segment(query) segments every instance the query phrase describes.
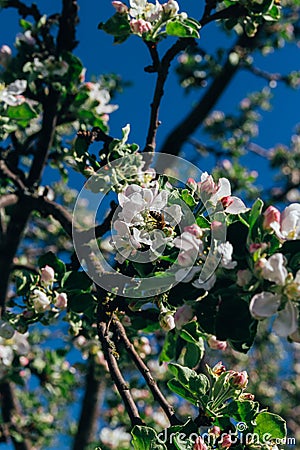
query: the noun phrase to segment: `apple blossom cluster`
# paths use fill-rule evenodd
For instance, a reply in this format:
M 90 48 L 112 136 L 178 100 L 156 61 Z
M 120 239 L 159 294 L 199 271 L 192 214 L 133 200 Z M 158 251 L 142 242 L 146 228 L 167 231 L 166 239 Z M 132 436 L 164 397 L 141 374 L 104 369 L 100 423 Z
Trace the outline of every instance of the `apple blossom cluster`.
M 16 106 L 20 105 L 26 101 L 25 97 L 21 94 L 23 94 L 27 87 L 27 81 L 25 80 L 17 80 L 12 83 L 6 86 L 2 83 L 0 83 L 0 100 L 3 104 L 4 109 L 8 106 Z
M 129 9 L 125 4 L 120 1 L 112 1 L 113 6 L 119 14 L 127 14 L 129 20 L 131 32 L 141 36 L 148 33 L 150 33 L 154 39 L 161 26 L 171 18 L 175 17 L 179 12 L 179 4 L 174 0 L 168 0 L 168 3 L 160 4 L 157 0 L 155 4 L 147 1 L 148 0 L 129 0 L 130 5 Z M 186 13 L 181 13 L 181 16 L 187 17 Z
M 299 241 L 300 235 L 300 204 L 294 203 L 285 208 L 282 213 L 275 207 L 269 206 L 264 213 L 261 226 L 263 234 L 260 242 L 251 242 L 248 247 L 251 258 L 250 267 L 237 272 L 237 284 L 244 289 L 253 291 L 254 286 L 258 287 L 250 302 L 250 313 L 255 319 L 260 320 L 275 317 L 272 327 L 276 334 L 283 337 L 288 337 L 294 341 L 300 342 L 299 329 L 300 274 L 299 263 L 297 259 L 297 253 L 294 258 L 295 264 L 292 258 L 288 259 L 289 253 L 285 256 L 281 250 L 288 241 Z M 274 238 L 276 243 L 276 251 L 270 252 L 270 236 Z
M 23 311 L 23 316 L 27 319 L 31 319 L 37 314 L 41 314 L 49 310 L 57 312 L 66 309 L 68 302 L 67 294 L 63 292 L 58 292 L 53 289 L 53 284 L 55 281 L 55 272 L 53 268 L 47 265 L 40 269 L 41 273 L 36 281 L 36 283 L 31 285 L 29 294 L 27 300 L 27 310 Z

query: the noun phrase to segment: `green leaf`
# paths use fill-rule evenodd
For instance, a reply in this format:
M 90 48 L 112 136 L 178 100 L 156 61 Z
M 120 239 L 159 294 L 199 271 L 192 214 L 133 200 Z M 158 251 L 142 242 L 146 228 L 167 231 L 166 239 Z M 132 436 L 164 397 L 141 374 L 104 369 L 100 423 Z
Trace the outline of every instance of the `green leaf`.
M 62 278 L 66 271 L 66 267 L 64 263 L 59 259 L 58 259 L 54 253 L 49 251 L 38 259 L 38 264 L 40 268 L 44 267 L 47 265 L 53 268 L 58 279 L 58 281 Z
M 23 29 L 24 31 L 29 30 L 31 30 L 33 25 L 28 21 L 27 21 L 24 19 L 20 19 L 20 22 L 19 20 L 20 25 Z
M 183 361 L 184 365 L 190 368 L 192 368 L 196 367 L 200 360 L 202 359 L 203 355 L 200 348 L 197 344 L 191 343 L 187 343 L 187 344 L 185 348 L 185 352 L 183 357 Z
M 199 227 L 202 228 L 210 228 L 210 223 L 206 218 L 201 215 L 200 216 L 196 218 L 196 222 Z
M 181 195 L 184 202 L 189 206 L 193 208 L 197 203 L 196 202 L 194 198 L 189 192 L 187 189 L 183 189 L 185 190 L 182 190 Z
M 198 38 L 200 37 L 198 31 L 193 28 L 190 26 L 180 21 L 175 19 L 176 20 L 168 21 L 166 27 L 166 32 L 168 35 L 180 37 L 184 38 L 187 37 L 193 37 Z
M 251 231 L 253 227 L 253 226 L 258 218 L 261 216 L 264 203 L 263 202 L 261 199 L 257 199 L 253 205 L 250 212 L 249 219 L 249 225 Z
M 7 116 L 12 119 L 22 122 L 22 126 L 26 126 L 25 123 L 27 124 L 27 122 L 36 117 L 37 117 L 37 114 L 35 110 L 31 108 L 28 103 L 25 102 L 20 105 L 14 106 L 9 106 L 6 111 Z
M 159 358 L 159 362 L 168 362 L 175 358 L 176 352 L 176 348 L 177 338 L 175 334 L 176 333 L 168 332 L 165 338 L 164 344 L 161 352 Z
M 99 29 L 101 29 L 107 33 L 111 35 L 115 36 L 115 41 L 116 43 L 120 43 L 124 41 L 128 38 L 131 33 L 131 31 L 127 15 L 117 13 L 109 19 L 106 23 L 100 23 L 98 26 Z
M 190 402 L 195 405 L 197 405 L 198 401 L 196 397 L 177 380 L 174 378 L 170 380 L 169 380 L 167 384 L 170 390 L 171 390 L 176 394 Z
M 132 438 L 132 442 L 135 450 L 151 450 L 151 441 L 152 441 L 157 438 L 157 434 L 155 430 L 149 427 L 145 426 L 141 426 L 135 425 L 131 431 Z
M 94 297 L 91 294 L 87 293 L 78 293 L 80 294 L 73 295 L 68 298 L 68 307 L 74 312 L 78 313 L 82 313 L 86 311 L 88 311 L 90 315 L 95 303 Z
M 253 432 L 258 434 L 260 438 L 264 438 L 268 434 L 271 438 L 268 440 L 277 439 L 284 439 L 286 436 L 287 430 L 286 426 L 286 422 L 278 415 L 272 413 L 266 412 L 261 412 L 255 417 L 256 425 Z
M 66 273 L 62 280 L 62 287 L 67 291 L 71 291 L 75 290 L 86 291 L 90 290 L 91 287 L 93 282 L 86 273 L 87 272 L 77 272 L 71 271 Z
M 169 363 L 168 367 L 171 372 L 175 377 L 185 388 L 191 392 L 197 397 L 200 395 L 204 395 L 207 391 L 209 387 L 209 382 L 207 378 L 204 374 L 198 374 L 193 370 L 187 367 L 182 366 L 174 363 Z

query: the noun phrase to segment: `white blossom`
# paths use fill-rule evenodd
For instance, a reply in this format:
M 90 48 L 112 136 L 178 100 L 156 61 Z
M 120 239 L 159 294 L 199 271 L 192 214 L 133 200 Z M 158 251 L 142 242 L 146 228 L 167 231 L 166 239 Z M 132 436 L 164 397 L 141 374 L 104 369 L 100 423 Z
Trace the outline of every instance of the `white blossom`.
M 16 81 L 10 84 L 6 87 L 3 87 L 3 85 L 0 85 L 0 101 L 1 101 L 10 106 L 17 106 L 25 102 L 25 98 L 22 94 L 26 89 L 27 85 L 27 81 L 18 79 Z
M 239 197 L 231 196 L 231 188 L 229 180 L 225 178 L 220 178 L 218 182 L 219 183 L 215 183 L 210 175 L 205 171 L 201 176 L 201 180 L 198 189 L 202 199 L 205 204 L 208 200 L 212 205 L 216 206 L 218 202 L 221 202 L 224 208 L 224 211 L 231 214 L 237 214 L 242 213 L 247 211 L 248 209 Z
M 284 257 L 281 253 L 276 253 L 267 260 L 263 258 L 259 259 L 260 267 L 262 267 L 261 272 L 263 278 L 270 281 L 282 286 L 285 285 L 287 275 L 288 275 L 287 269 L 285 267 L 285 263 L 286 261 Z
M 281 295 L 268 292 L 261 292 L 261 293 L 254 295 L 251 300 L 249 309 L 251 314 L 255 319 L 260 320 L 274 316 L 276 313 L 276 317 L 273 323 L 273 329 L 278 336 L 286 337 L 294 333 L 298 327 L 298 309 L 294 302 L 290 300 L 284 302 Z
M 223 268 L 228 269 L 232 269 L 237 265 L 237 261 L 232 261 L 232 257 L 233 249 L 232 245 L 230 242 L 226 242 L 218 245 L 217 249 L 217 253 L 221 256 L 220 266 Z
M 118 109 L 118 105 L 109 104 L 111 99 L 110 94 L 108 90 L 103 88 L 100 83 L 87 82 L 84 86 L 88 89 L 89 95 L 89 100 L 93 102 L 95 101 L 98 102 L 98 106 L 96 106 L 96 113 L 100 115 L 105 114 L 109 114 L 117 109 Z
M 38 313 L 43 312 L 48 309 L 49 309 L 51 303 L 47 295 L 42 291 L 38 289 L 35 289 L 32 294 L 31 297 L 35 311 Z
M 174 246 L 180 249 L 180 252 L 177 260 L 179 265 L 186 267 L 187 266 L 192 266 L 196 260 L 198 256 L 199 252 L 203 252 L 203 245 L 202 241 L 188 231 L 184 231 L 179 237 L 175 238 L 173 242 Z

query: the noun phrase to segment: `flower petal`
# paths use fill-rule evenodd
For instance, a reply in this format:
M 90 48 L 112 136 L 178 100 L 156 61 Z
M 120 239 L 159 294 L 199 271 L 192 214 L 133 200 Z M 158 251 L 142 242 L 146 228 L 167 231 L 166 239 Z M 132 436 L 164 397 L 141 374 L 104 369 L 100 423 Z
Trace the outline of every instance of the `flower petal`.
M 284 309 L 278 312 L 278 314 L 273 324 L 273 330 L 278 336 L 285 337 L 293 333 L 297 330 L 298 326 L 298 309 L 292 301 L 288 301 Z
M 281 296 L 267 292 L 262 292 L 255 295 L 251 300 L 249 308 L 251 314 L 254 318 L 259 320 L 262 319 L 273 316 L 277 311 L 280 305 L 281 300 Z

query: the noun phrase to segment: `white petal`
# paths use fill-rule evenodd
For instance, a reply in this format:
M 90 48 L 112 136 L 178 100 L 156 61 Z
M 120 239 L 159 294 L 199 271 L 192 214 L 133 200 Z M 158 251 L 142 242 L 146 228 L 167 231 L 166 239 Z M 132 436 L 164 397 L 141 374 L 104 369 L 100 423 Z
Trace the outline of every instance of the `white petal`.
M 294 303 L 290 301 L 288 301 L 284 309 L 279 312 L 274 322 L 273 327 L 274 332 L 279 336 L 286 337 L 296 331 L 298 327 L 298 309 Z
M 213 287 L 217 279 L 215 274 L 213 274 L 209 279 L 204 282 L 200 281 L 200 278 L 192 283 L 193 286 L 197 288 L 203 289 L 208 291 L 209 290 Z
M 251 315 L 256 319 L 262 319 L 273 316 L 277 311 L 281 301 L 281 296 L 268 292 L 262 292 L 255 295 L 251 300 L 249 308 Z
M 216 195 L 217 195 L 218 199 L 220 199 L 224 197 L 231 196 L 231 188 L 229 180 L 225 178 L 220 178 L 219 182 L 219 186 L 220 186 Z
M 248 209 L 242 200 L 237 197 L 232 197 L 230 198 L 234 201 L 224 210 L 228 213 L 233 214 L 245 213 L 244 212 L 248 211 L 249 207 Z

